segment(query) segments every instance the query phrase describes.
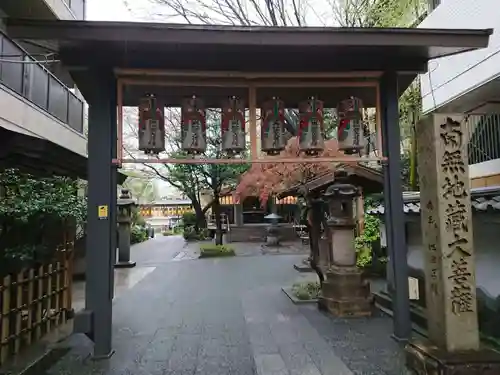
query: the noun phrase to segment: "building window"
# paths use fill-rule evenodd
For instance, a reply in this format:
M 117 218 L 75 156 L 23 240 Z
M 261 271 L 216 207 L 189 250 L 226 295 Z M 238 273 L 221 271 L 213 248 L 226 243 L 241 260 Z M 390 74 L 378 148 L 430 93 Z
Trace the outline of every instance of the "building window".
M 429 13 L 431 12 L 439 6 L 441 2 L 441 0 L 428 0 L 429 8 Z
M 496 159 L 500 159 L 500 115 L 483 115 L 480 119 L 472 131 L 468 145 L 468 160 L 469 164 L 474 164 Z

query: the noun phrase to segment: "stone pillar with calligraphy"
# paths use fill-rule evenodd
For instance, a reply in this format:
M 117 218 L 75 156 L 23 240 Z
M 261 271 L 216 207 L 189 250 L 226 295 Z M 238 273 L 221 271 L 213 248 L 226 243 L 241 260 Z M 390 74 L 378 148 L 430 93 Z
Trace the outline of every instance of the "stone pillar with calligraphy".
M 420 182 L 421 219 L 425 265 L 426 301 L 429 341 L 413 340 L 406 347 L 407 366 L 417 375 L 432 374 L 447 375 L 500 374 L 500 355 L 495 352 L 480 349 L 476 295 L 475 268 L 467 148 L 466 117 L 458 115 L 433 114 L 420 121 L 418 125 L 418 158 Z

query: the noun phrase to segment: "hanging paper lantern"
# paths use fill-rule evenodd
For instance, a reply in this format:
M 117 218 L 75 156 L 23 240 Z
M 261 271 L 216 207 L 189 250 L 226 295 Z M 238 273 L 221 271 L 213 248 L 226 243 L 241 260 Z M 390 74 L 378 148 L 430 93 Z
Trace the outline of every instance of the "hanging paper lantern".
M 162 109 L 157 106 L 156 98 L 152 96 L 149 96 L 142 99 L 139 104 L 139 129 L 138 136 L 139 150 L 143 151 L 147 154 L 157 154 L 165 150 L 165 135 L 164 118 Z
M 233 97 L 229 99 L 223 104 L 222 121 L 221 127 L 222 133 L 222 149 L 229 153 L 236 154 L 245 150 L 246 143 L 245 134 L 245 107 L 243 101 L 233 96 Z
M 193 154 L 199 154 L 205 152 L 206 148 L 206 113 L 203 101 L 195 96 L 184 100 L 182 105 L 181 124 L 182 149 L 188 153 Z
M 284 126 L 285 119 L 284 114 L 285 109 L 283 101 L 273 98 L 273 99 L 264 103 L 262 109 L 262 117 L 263 119 L 261 127 L 261 150 L 269 155 L 277 155 L 285 149 L 286 144 Z
M 352 97 L 342 101 L 337 105 L 337 111 L 339 118 L 339 123 L 337 133 L 338 136 L 339 150 L 343 151 L 347 154 L 352 154 L 359 153 L 364 147 L 363 122 L 362 107 L 362 103 L 360 99 Z
M 299 105 L 300 120 L 299 137 L 299 146 L 300 150 L 308 155 L 316 155 L 324 150 L 324 139 L 323 116 L 323 102 L 312 97 L 309 100 L 301 102 Z

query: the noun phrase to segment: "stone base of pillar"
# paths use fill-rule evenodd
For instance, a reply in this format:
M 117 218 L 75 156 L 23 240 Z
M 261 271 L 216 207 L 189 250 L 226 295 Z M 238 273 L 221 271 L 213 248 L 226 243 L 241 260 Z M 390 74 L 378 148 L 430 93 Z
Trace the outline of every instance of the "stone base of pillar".
M 328 269 L 331 263 L 331 259 L 330 255 L 331 251 L 331 246 L 329 240 L 326 238 L 322 238 L 318 240 L 319 250 L 319 265 L 320 269 L 324 272 Z
M 443 350 L 426 340 L 413 340 L 405 346 L 406 367 L 415 375 L 432 375 L 495 375 L 500 374 L 500 353 L 489 349 L 484 348 L 480 351 L 455 353 L 449 353 Z
M 332 266 L 326 273 L 326 279 L 322 287 L 322 295 L 319 299 L 318 303 L 320 308 L 325 310 L 338 317 L 364 317 L 371 316 L 372 310 L 370 287 L 369 283 L 363 279 L 361 271 L 355 267 L 344 267 Z
M 130 261 L 120 261 L 115 264 L 115 268 L 132 268 L 136 266 L 136 262 Z

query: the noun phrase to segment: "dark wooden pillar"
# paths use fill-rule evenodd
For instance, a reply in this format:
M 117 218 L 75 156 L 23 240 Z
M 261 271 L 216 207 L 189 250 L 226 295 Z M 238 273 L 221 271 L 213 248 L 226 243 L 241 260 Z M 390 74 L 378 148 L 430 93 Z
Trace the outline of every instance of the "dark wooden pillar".
M 116 82 L 112 71 L 101 71 L 95 73 L 94 80 L 94 92 L 92 98 L 88 98 L 89 102 L 88 175 L 88 212 L 86 254 L 86 299 L 85 310 L 75 318 L 75 331 L 87 334 L 94 342 L 94 351 L 93 355 L 94 359 L 107 358 L 113 354 L 112 345 L 112 302 L 114 291 L 114 267 L 116 255 L 117 173 L 117 168 L 112 165 L 112 159 L 116 157 L 117 152 L 116 141 L 117 137 L 116 128 L 117 119 Z

